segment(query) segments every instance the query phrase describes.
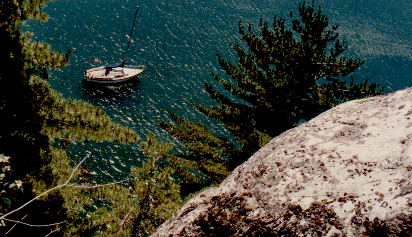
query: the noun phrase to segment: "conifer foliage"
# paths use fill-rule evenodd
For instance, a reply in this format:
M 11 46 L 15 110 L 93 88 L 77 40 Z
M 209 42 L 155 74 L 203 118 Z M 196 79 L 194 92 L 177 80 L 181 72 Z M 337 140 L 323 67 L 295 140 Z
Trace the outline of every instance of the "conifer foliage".
M 203 147 L 188 146 L 189 153 L 177 155 L 186 162 L 179 162 L 183 166 L 188 163 L 203 159 L 193 154 L 206 154 L 200 150 L 209 150 L 220 151 L 219 155 L 227 157 L 227 162 L 218 162 L 229 170 L 244 161 L 273 137 L 301 123 L 338 104 L 351 99 L 375 95 L 383 93 L 383 89 L 378 89 L 379 85 L 375 84 L 368 85 L 367 80 L 363 83 L 355 84 L 351 74 L 362 65 L 363 61 L 356 59 L 349 59 L 341 55 L 347 50 L 347 44 L 339 39 L 338 26 L 330 26 L 328 17 L 323 14 L 320 7 L 316 7 L 314 1 L 309 5 L 304 1 L 299 6 L 299 11 L 296 17 L 290 12 L 290 24 L 285 19 L 275 16 L 272 25 L 261 20 L 257 33 L 250 24 L 247 28 L 239 22 L 239 32 L 243 42 L 232 46 L 239 60 L 236 64 L 224 59 L 217 53 L 218 62 L 228 77 L 213 76 L 225 91 L 218 90 L 210 84 L 206 83 L 204 87 L 210 96 L 218 104 L 212 107 L 194 104 L 195 108 L 224 125 L 232 134 L 238 144 L 227 147 L 226 142 L 214 143 L 212 147 L 210 142 L 215 139 L 222 140 L 213 135 L 202 125 L 198 126 L 197 132 L 193 132 L 194 126 L 183 119 L 173 115 L 174 124 L 160 122 L 161 126 L 186 144 L 197 139 L 197 133 L 201 130 L 206 141 L 202 142 Z
M 2 66 L 0 73 L 0 121 L 2 126 L 0 132 L 0 236 L 24 236 L 28 233 L 33 236 L 45 236 L 51 233 L 64 236 L 63 232 L 55 232 L 64 229 L 64 225 L 71 227 L 72 210 L 79 206 L 87 206 L 91 199 L 87 197 L 88 193 L 64 189 L 51 192 L 38 198 L 20 210 L 18 208 L 33 198 L 59 185 L 67 179 L 73 171 L 72 160 L 64 150 L 57 148 L 58 142 L 69 143 L 73 141 L 91 140 L 121 142 L 135 142 L 138 138 L 134 131 L 125 128 L 115 123 L 100 109 L 83 102 L 64 98 L 57 92 L 52 90 L 46 80 L 48 69 L 55 69 L 64 66 L 68 61 L 71 52 L 61 54 L 52 50 L 49 44 L 31 41 L 31 32 L 23 33 L 22 28 L 26 20 L 47 20 L 46 16 L 41 10 L 42 6 L 50 0 L 0 1 L 0 58 Z M 117 190 L 126 190 L 120 187 L 116 185 Z M 82 227 L 90 230 L 93 226 Z
M 195 123 L 181 118 L 172 112 L 168 112 L 177 124 L 169 124 L 162 121 L 157 122 L 172 135 L 179 138 L 189 150 L 186 153 L 174 154 L 169 153 L 165 156 L 169 164 L 173 169 L 176 175 L 182 180 L 180 193 L 184 196 L 208 186 L 220 184 L 229 174 L 232 167 L 228 166 L 233 163 L 228 159 L 231 152 L 233 152 L 234 147 L 228 140 L 222 137 L 218 137 L 210 133 L 203 123 Z
M 22 181 L 22 183 L 14 188 L 1 193 L 0 204 L 1 214 L 11 210 L 40 192 L 54 183 L 51 170 L 49 165 L 51 161 L 49 142 L 49 138 L 41 132 L 43 128 L 44 117 L 38 113 L 42 104 L 36 103 L 36 95 L 30 84 L 31 79 L 36 75 L 44 74 L 45 70 L 52 68 L 59 68 L 67 63 L 70 52 L 65 55 L 53 51 L 45 44 L 32 43 L 30 39 L 31 33 L 22 33 L 22 27 L 27 20 L 45 20 L 46 16 L 41 11 L 41 7 L 48 1 L 44 0 L 30 1 L 18 1 L 6 0 L 0 2 L 0 42 L 2 46 L 0 50 L 0 59 L 2 66 L 0 73 L 0 119 L 2 126 L 0 130 L 0 152 L 8 157 L 7 166 L 11 173 L 5 179 Z M 58 220 L 63 211 L 61 207 L 61 201 L 57 198 L 51 202 L 49 207 L 41 206 L 39 202 L 29 208 L 31 213 L 38 213 L 38 218 L 26 213 L 17 213 L 11 218 L 20 219 L 27 215 L 25 220 L 34 223 L 42 221 L 48 222 Z M 19 231 L 25 231 L 17 228 L 12 232 L 18 236 Z M 6 232 L 11 228 L 1 228 L 0 233 Z M 6 225 L 10 227 L 10 221 Z
M 292 24 L 291 30 L 287 28 L 286 20 L 275 16 L 271 28 L 267 22 L 260 21 L 258 35 L 253 31 L 251 24 L 247 29 L 239 22 L 239 32 L 247 49 L 238 44 L 232 46 L 238 57 L 238 64 L 233 64 L 217 55 L 220 66 L 232 79 L 225 79 L 215 75 L 214 77 L 230 95 L 220 93 L 207 83 L 205 87 L 209 94 L 219 105 L 210 108 L 200 105 L 196 105 L 197 109 L 223 123 L 233 134 L 239 143 L 244 145 L 249 143 L 251 137 L 263 133 L 273 137 L 294 126 L 303 120 L 307 120 L 328 109 L 348 99 L 379 94 L 376 83 L 366 87 L 364 83 L 354 85 L 352 81 L 347 80 L 348 76 L 361 66 L 364 62 L 360 60 L 349 59 L 341 55 L 347 48 L 346 43 L 338 38 L 337 26 L 330 26 L 328 17 L 323 14 L 320 7 L 316 8 L 314 2 L 308 5 L 305 1 L 300 4 L 298 17 L 294 17 L 292 11 L 290 15 Z M 233 97 L 240 98 L 242 102 L 234 102 Z M 360 94 L 353 95 L 357 90 L 361 90 Z
M 171 144 L 163 144 L 150 135 L 142 145 L 145 163 L 136 163 L 127 179 L 99 185 L 93 179 L 93 172 L 81 166 L 84 160 L 73 167 L 74 162 L 65 149 L 70 143 L 87 140 L 132 143 L 139 139 L 134 131 L 113 122 L 102 110 L 82 101 L 64 98 L 47 83 L 48 70 L 63 67 L 68 61 L 71 52 L 63 54 L 53 51 L 49 44 L 31 41 L 31 33 L 22 33 L 22 26 L 27 19 L 42 20 L 48 19 L 40 8 L 50 0 L 5 0 L 0 3 L 0 44 L 4 47 L 0 48 L 0 58 L 2 65 L 0 72 L 0 120 L 2 126 L 0 130 L 0 236 L 147 236 L 159 225 L 173 214 L 182 205 L 178 184 L 171 177 L 172 172 L 171 168 L 159 164 L 171 148 Z
M 62 194 L 67 201 L 65 205 L 70 208 L 67 220 L 57 231 L 55 235 L 62 236 L 148 236 L 161 224 L 170 217 L 179 209 L 182 204 L 179 192 L 179 185 L 170 177 L 173 172 L 171 167 L 165 166 L 164 157 L 172 147 L 171 144 L 162 143 L 151 134 L 141 144 L 145 158 L 141 166 L 137 166 L 132 167 L 131 172 L 127 180 L 128 185 L 112 185 L 90 189 L 70 189 L 62 190 Z

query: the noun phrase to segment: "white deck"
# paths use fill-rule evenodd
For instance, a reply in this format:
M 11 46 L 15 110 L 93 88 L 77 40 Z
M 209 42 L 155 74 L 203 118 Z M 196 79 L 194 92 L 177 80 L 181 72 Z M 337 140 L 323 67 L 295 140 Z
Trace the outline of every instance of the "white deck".
M 107 69 L 104 67 L 100 67 L 86 70 L 85 73 L 85 77 L 88 82 L 105 83 L 117 83 L 126 81 L 136 77 L 137 76 L 144 71 L 144 67 L 138 67 L 127 66 L 123 67 L 116 67 L 111 69 Z

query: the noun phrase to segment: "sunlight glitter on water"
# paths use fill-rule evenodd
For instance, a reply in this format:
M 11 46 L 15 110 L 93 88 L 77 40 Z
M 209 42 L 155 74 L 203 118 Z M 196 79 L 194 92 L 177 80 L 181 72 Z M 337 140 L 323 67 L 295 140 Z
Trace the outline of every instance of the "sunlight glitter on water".
M 85 100 L 104 109 L 114 120 L 126 126 L 130 126 L 143 138 L 151 132 L 167 141 L 179 144 L 156 124 L 156 120 L 171 120 L 165 110 L 169 109 L 186 118 L 195 121 L 206 121 L 217 134 L 224 135 L 228 132 L 193 109 L 189 101 L 208 105 L 212 103 L 203 87 L 205 82 L 217 85 L 210 73 L 222 74 L 215 55 L 216 50 L 226 59 L 234 59 L 234 53 L 230 47 L 230 43 L 239 43 L 238 26 L 239 19 L 245 24 L 252 23 L 256 29 L 260 17 L 270 21 L 276 13 L 286 18 L 292 9 L 296 13 L 298 0 L 282 0 L 278 1 L 264 0 L 257 1 L 243 0 L 212 0 L 208 1 L 164 0 L 138 1 L 140 6 L 128 59 L 130 63 L 147 66 L 138 83 L 123 87 L 104 90 L 90 91 L 82 87 L 84 67 L 90 67 L 115 64 L 123 60 L 128 38 L 124 36 L 129 33 L 135 9 L 136 1 L 76 0 L 69 1 L 57 0 L 48 4 L 45 10 L 50 16 L 50 21 L 40 24 L 28 23 L 35 33 L 34 39 L 44 40 L 52 44 L 53 48 L 63 52 L 72 48 L 73 52 L 69 66 L 58 72 L 51 72 L 50 81 L 53 88 L 59 90 L 63 95 Z M 366 63 L 354 76 L 362 79 L 369 78 L 371 82 L 379 82 L 396 90 L 412 84 L 412 76 L 409 68 L 412 68 L 412 45 L 410 41 L 412 34 L 412 16 L 407 9 L 412 9 L 411 3 L 399 2 L 388 2 L 383 5 L 364 0 L 358 1 L 329 1 L 320 1 L 324 11 L 330 18 L 332 23 L 341 25 L 340 32 L 349 45 L 349 56 L 365 59 Z M 105 163 L 116 155 L 116 167 L 120 170 L 126 170 L 122 166 L 140 158 L 139 148 L 138 144 L 128 146 L 130 153 L 120 155 L 118 149 L 107 149 L 100 142 L 93 145 L 78 145 L 90 150 L 95 157 L 94 166 Z M 79 148 L 73 148 L 77 153 L 73 156 L 80 156 Z M 102 61 L 101 65 L 92 61 L 96 58 Z M 390 11 L 395 12 L 397 18 L 393 18 Z

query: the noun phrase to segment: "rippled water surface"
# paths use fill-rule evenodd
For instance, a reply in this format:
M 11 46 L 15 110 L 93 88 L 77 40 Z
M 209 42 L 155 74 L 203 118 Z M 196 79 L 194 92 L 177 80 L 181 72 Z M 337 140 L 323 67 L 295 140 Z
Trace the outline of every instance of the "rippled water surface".
M 50 79 L 53 88 L 60 91 L 63 95 L 85 100 L 104 109 L 114 120 L 126 126 L 130 126 L 143 138 L 151 132 L 166 140 L 173 139 L 157 125 L 156 120 L 170 120 L 164 109 L 169 109 L 188 119 L 206 121 L 204 117 L 193 109 L 189 102 L 208 104 L 212 103 L 203 89 L 204 82 L 214 83 L 210 73 L 221 73 L 215 56 L 216 50 L 227 59 L 235 59 L 229 43 L 240 43 L 237 31 L 239 21 L 257 26 L 260 18 L 270 20 L 276 15 L 287 17 L 292 9 L 296 14 L 299 1 L 295 0 L 154 0 L 147 1 L 106 0 L 55 0 L 44 9 L 50 16 L 49 22 L 40 24 L 31 22 L 28 27 L 35 32 L 34 38 L 51 43 L 54 49 L 64 52 L 71 49 L 73 54 L 69 65 L 60 71 L 52 72 Z M 354 75 L 358 80 L 368 79 L 373 82 L 377 82 L 392 90 L 398 90 L 412 85 L 412 46 L 410 40 L 412 36 L 412 1 L 373 0 L 325 0 L 318 2 L 333 24 L 339 24 L 342 38 L 349 44 L 347 56 L 363 59 L 367 63 Z M 90 90 L 82 86 L 83 72 L 85 67 L 116 64 L 123 60 L 136 5 L 140 6 L 128 58 L 128 65 L 145 65 L 148 69 L 139 77 L 140 82 L 120 87 L 110 87 L 106 89 Z M 73 156 L 82 156 L 86 150 L 92 151 L 93 157 L 88 161 L 90 165 L 100 173 L 110 177 L 119 177 L 134 163 L 138 161 L 141 156 L 138 145 L 111 145 L 103 143 L 86 143 L 73 146 Z M 210 123 L 211 128 L 217 133 L 224 134 L 225 130 L 220 126 Z M 94 63 L 92 59 L 100 59 L 101 64 Z

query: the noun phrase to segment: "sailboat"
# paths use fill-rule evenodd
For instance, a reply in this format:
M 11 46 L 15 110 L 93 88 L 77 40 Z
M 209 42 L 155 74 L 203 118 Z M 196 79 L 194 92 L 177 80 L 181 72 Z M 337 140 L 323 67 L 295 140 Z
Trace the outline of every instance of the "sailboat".
M 133 32 L 136 18 L 139 7 L 137 7 L 136 10 L 132 27 L 126 51 L 124 61 L 118 65 L 110 66 L 105 66 L 94 68 L 88 69 L 86 68 L 84 73 L 85 81 L 86 82 L 104 84 L 113 84 L 122 83 L 130 80 L 135 78 L 145 70 L 145 66 L 131 66 L 125 65 L 128 51 L 130 45 L 131 39 Z

